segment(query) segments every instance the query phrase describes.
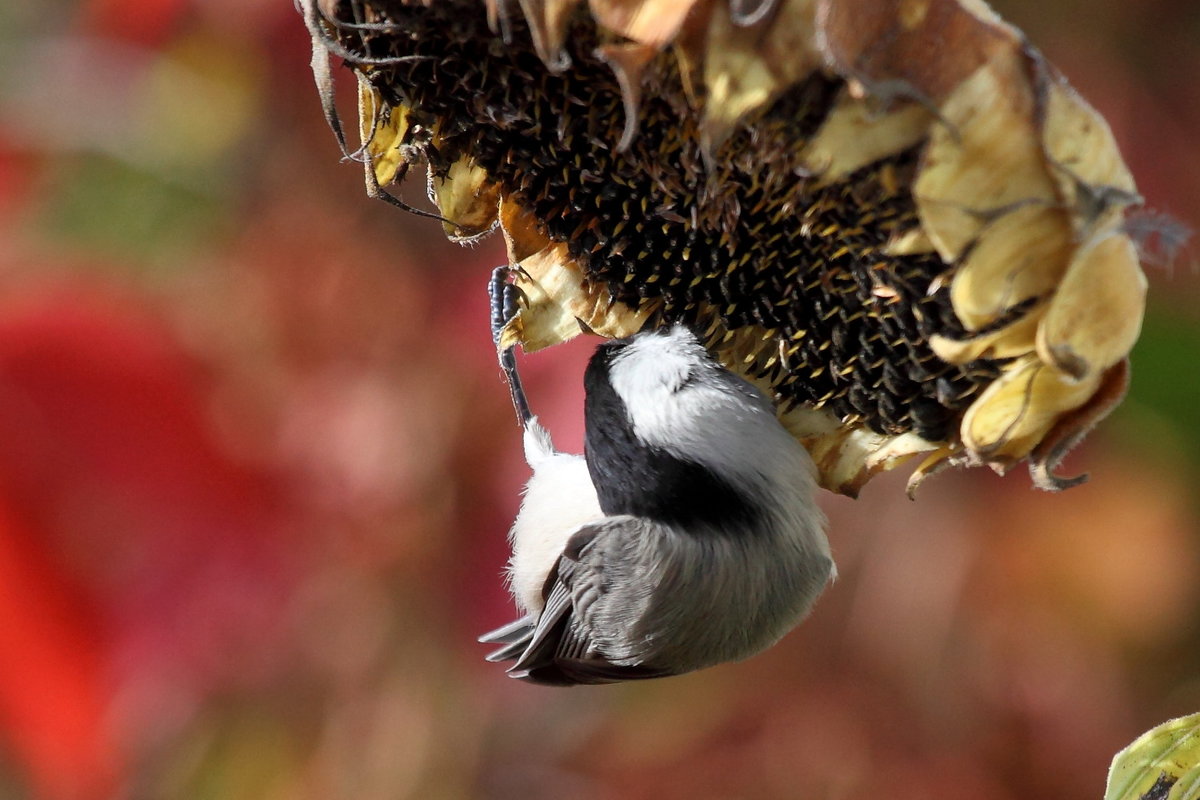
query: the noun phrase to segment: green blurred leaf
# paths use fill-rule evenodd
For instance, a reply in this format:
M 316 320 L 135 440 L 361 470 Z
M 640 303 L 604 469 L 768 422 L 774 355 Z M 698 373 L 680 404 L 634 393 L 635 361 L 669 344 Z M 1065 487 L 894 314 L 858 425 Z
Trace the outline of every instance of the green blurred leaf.
M 48 239 L 73 243 L 104 256 L 162 263 L 198 250 L 217 235 L 226 220 L 228 202 L 218 194 L 199 191 L 182 182 L 173 182 L 153 172 L 140 170 L 119 161 L 102 157 L 68 160 L 58 183 L 58 190 L 42 217 L 42 226 Z
M 1133 429 L 1131 435 L 1139 439 L 1152 438 L 1153 428 L 1144 417 L 1148 413 L 1170 428 L 1166 432 L 1175 447 L 1183 448 L 1194 461 L 1200 459 L 1200 371 L 1189 368 L 1200 348 L 1200 326 L 1195 321 L 1152 306 L 1147 314 L 1140 337 L 1131 354 L 1132 381 L 1125 409 L 1130 416 Z
M 1169 721 L 1148 731 L 1115 756 L 1110 768 L 1104 800 L 1194 800 L 1200 797 L 1200 713 Z
M 278 800 L 295 797 L 297 782 L 303 773 L 304 754 L 310 745 L 305 731 L 296 729 L 278 709 L 242 701 L 241 705 L 222 715 L 213 715 L 192 727 L 188 740 L 175 747 L 175 759 L 161 781 L 145 795 L 178 800 Z

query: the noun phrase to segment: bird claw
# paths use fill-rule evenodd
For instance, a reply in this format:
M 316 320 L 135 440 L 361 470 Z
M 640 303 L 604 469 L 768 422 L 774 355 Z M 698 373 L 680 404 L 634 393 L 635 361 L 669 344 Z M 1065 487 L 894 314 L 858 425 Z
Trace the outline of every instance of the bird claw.
M 500 345 L 503 331 L 516 317 L 525 298 L 524 292 L 509 280 L 511 276 L 520 272 L 520 267 L 501 265 L 494 269 L 489 283 L 490 319 L 493 342 L 497 349 L 499 364 L 504 372 L 518 421 L 524 428 L 532 416 L 516 365 L 515 344 L 501 349 Z

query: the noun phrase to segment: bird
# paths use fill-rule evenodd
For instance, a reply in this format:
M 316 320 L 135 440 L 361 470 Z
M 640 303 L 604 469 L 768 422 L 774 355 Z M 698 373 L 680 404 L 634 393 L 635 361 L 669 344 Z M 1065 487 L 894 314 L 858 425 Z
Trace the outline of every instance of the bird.
M 773 404 L 758 389 L 717 362 L 687 325 L 673 324 L 602 342 L 585 370 L 585 454 L 560 453 L 525 401 L 510 350 L 500 354 L 524 431 L 525 458 L 533 471 L 511 531 L 510 587 L 523 616 L 479 638 L 500 647 L 486 657 L 488 661 L 512 661 L 509 676 L 536 684 L 568 686 L 671 676 L 750 657 L 775 643 L 803 619 L 836 572 L 816 495 L 815 467 L 808 453 L 777 420 Z M 493 329 L 501 319 L 493 293 Z

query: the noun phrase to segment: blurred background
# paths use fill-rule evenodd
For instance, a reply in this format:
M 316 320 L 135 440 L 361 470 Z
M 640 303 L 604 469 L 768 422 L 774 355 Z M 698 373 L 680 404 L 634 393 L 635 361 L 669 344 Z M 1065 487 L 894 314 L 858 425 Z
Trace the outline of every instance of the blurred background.
M 340 162 L 309 75 L 309 40 L 291 4 L 272 0 L 10 0 L 0 5 L 0 799 L 301 798 L 1100 798 L 1111 755 L 1152 724 L 1200 709 L 1200 501 L 1200 313 L 1196 247 L 1147 264 L 1151 302 L 1128 400 L 1068 461 L 1067 469 L 1091 472 L 1091 483 L 1057 496 L 1035 492 L 1022 469 L 1003 479 L 981 470 L 940 475 L 907 501 L 902 471 L 873 480 L 858 501 L 825 496 L 840 577 L 805 624 L 770 652 L 749 661 L 663 682 L 567 690 L 523 686 L 484 661 L 474 636 L 512 618 L 501 579 L 507 532 L 525 476 L 518 433 L 486 330 L 485 276 L 505 257 L 498 237 L 469 250 L 444 242 L 438 225 L 366 199 L 358 166 Z M 1023 28 L 1110 121 L 1150 207 L 1200 229 L 1200 7 L 1192 0 L 1002 0 L 996 9 Z M 522 360 L 530 396 L 562 447 L 581 448 L 581 374 L 591 344 L 580 341 Z M 424 194 L 419 178 L 405 188 L 411 201 Z

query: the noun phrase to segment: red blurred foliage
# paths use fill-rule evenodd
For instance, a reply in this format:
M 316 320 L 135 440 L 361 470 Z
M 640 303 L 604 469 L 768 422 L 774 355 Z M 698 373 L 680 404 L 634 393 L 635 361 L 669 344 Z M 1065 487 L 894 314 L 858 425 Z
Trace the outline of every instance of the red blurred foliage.
M 187 682 L 203 694 L 235 679 L 227 670 L 253 659 L 229 660 L 230 650 L 266 647 L 290 580 L 276 489 L 270 477 L 236 463 L 218 447 L 205 414 L 201 375 L 163 323 L 147 313 L 144 302 L 78 283 L 0 299 L 0 571 L 0 650 L 11 655 L 0 661 L 0 726 L 27 762 L 42 795 L 48 798 L 110 797 L 126 761 L 110 719 L 114 694 L 129 680 Z
M 179 22 L 194 4 L 191 0 L 87 0 L 83 3 L 78 19 L 79 25 L 93 36 L 151 47 L 160 46 L 169 41 Z
M 41 794 L 48 798 L 106 798 L 115 790 L 123 764 L 116 745 L 105 724 L 112 690 L 106 671 L 97 613 L 74 585 L 62 575 L 39 530 L 33 529 L 7 506 L 6 498 L 0 495 L 0 652 L 7 654 L 0 662 L 0 728 L 14 752 L 27 765 Z

